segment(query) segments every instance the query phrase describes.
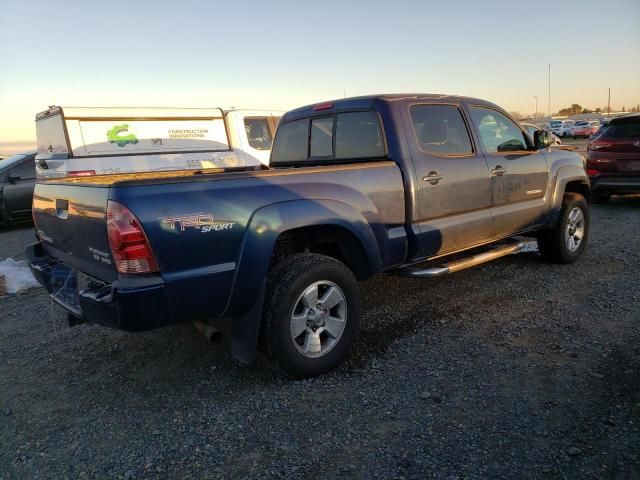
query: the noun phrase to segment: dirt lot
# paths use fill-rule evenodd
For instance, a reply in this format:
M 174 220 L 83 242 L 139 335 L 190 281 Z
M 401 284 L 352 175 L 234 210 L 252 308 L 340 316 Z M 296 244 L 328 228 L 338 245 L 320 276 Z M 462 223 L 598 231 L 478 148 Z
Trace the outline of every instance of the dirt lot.
M 546 265 L 533 251 L 437 280 L 416 280 L 380 276 L 362 285 L 364 300 L 363 328 L 353 356 L 343 368 L 322 378 L 298 382 L 287 380 L 261 365 L 250 368 L 235 365 L 228 352 L 228 335 L 212 346 L 189 324 L 141 334 L 128 334 L 89 325 L 67 328 L 61 310 L 52 307 L 43 289 L 0 300 L 0 479 L 27 478 L 447 478 L 640 478 L 640 195 L 594 207 L 592 236 L 585 256 L 575 266 Z M 0 259 L 17 255 L 33 235 L 28 227 L 0 232 Z

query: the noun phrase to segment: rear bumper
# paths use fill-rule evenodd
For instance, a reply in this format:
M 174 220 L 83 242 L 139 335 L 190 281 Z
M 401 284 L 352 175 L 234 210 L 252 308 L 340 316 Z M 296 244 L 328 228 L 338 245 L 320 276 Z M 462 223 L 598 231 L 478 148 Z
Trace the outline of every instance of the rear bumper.
M 617 193 L 640 193 L 640 175 L 629 176 L 625 175 L 615 176 L 610 176 L 602 173 L 601 175 L 590 177 L 591 187 L 592 191 L 597 191 Z
M 158 276 L 120 278 L 109 284 L 79 273 L 76 288 L 76 273 L 65 265 L 51 258 L 45 253 L 40 242 L 26 247 L 25 252 L 32 272 L 37 281 L 47 289 L 53 300 L 75 316 L 95 324 L 127 331 L 143 331 L 157 328 L 174 323 L 166 291 L 164 280 Z M 68 272 L 68 278 L 75 279 L 59 288 L 53 284 L 54 276 L 61 271 Z M 61 295 L 61 289 L 71 287 L 77 289 L 77 296 Z

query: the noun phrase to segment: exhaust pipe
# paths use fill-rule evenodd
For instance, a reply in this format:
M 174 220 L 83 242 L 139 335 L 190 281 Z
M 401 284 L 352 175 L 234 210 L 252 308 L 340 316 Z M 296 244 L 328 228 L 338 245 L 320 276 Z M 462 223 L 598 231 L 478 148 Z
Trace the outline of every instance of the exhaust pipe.
M 222 336 L 218 329 L 202 321 L 194 321 L 194 325 L 205 337 L 209 343 L 216 341 Z

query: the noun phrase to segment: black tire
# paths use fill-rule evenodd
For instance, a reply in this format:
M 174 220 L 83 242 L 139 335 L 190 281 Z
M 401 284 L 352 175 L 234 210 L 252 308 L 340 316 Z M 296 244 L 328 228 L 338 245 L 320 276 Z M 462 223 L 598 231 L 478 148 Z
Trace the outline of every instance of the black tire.
M 292 255 L 279 262 L 273 267 L 268 279 L 263 316 L 265 324 L 264 337 L 267 353 L 271 360 L 277 362 L 285 373 L 296 378 L 308 378 L 317 376 L 332 370 L 342 363 L 349 354 L 358 331 L 361 313 L 361 298 L 358 284 L 351 270 L 342 263 L 328 256 L 310 253 Z M 319 281 L 332 282 L 340 288 L 346 300 L 346 318 L 343 332 L 333 346 L 320 356 L 313 357 L 305 356 L 294 344 L 290 330 L 291 326 L 291 317 L 301 294 L 310 286 Z
M 591 194 L 591 202 L 595 204 L 603 204 L 607 203 L 610 199 L 611 197 L 611 193 L 607 192 L 600 192 L 592 191 Z
M 552 229 L 540 231 L 537 240 L 540 254 L 546 259 L 554 263 L 567 264 L 575 262 L 582 254 L 586 246 L 589 237 L 590 217 L 590 213 L 588 204 L 584 197 L 577 193 L 565 193 L 558 221 Z M 569 225 L 569 215 L 575 208 L 579 208 L 582 212 L 584 220 L 584 233 L 580 243 L 577 248 L 573 251 L 568 247 L 565 236 L 565 232 Z

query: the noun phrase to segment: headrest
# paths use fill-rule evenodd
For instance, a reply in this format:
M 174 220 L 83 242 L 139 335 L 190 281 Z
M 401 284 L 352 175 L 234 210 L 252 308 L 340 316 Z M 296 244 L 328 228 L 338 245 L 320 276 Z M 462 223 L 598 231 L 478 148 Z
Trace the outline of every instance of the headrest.
M 434 120 L 428 119 L 424 121 L 420 135 L 420 142 L 425 144 L 436 143 L 444 143 L 447 139 L 447 127 L 444 121 Z

